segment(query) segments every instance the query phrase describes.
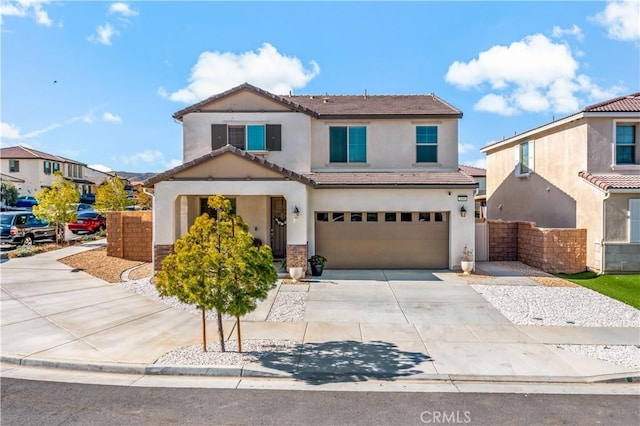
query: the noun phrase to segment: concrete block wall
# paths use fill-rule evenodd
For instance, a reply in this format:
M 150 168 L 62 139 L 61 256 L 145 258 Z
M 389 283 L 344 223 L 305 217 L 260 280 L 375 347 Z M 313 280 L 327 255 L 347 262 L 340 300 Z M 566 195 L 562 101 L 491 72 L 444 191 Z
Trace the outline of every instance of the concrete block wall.
M 488 261 L 514 261 L 518 260 L 518 226 L 517 222 L 503 221 L 487 221 L 488 227 Z
M 107 255 L 124 259 L 148 262 L 152 262 L 152 211 L 123 211 L 121 212 L 107 212 Z
M 533 222 L 527 222 L 488 221 L 489 231 L 489 261 L 513 261 L 517 260 L 550 273 L 565 273 L 569 274 L 581 272 L 586 270 L 586 255 L 587 233 L 586 229 L 552 228 L 537 228 Z

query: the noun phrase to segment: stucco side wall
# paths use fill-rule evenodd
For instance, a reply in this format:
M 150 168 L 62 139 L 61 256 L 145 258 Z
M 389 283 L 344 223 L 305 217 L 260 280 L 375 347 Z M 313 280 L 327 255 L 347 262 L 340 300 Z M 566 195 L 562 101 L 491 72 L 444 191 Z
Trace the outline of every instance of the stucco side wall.
M 636 126 L 636 131 L 635 140 L 640 142 L 640 118 L 629 117 L 616 119 L 608 118 L 589 118 L 589 151 L 588 168 L 589 172 L 595 174 L 600 173 L 623 172 L 640 173 L 640 167 L 638 164 L 640 157 L 640 143 L 636 143 L 636 165 L 615 165 L 615 133 L 617 124 L 630 124 Z
M 600 245 L 603 237 L 603 206 L 602 201 L 604 197 L 604 192 L 583 180 L 577 191 L 577 202 L 578 208 L 576 214 L 577 221 L 576 228 L 583 228 L 587 230 L 587 240 L 586 244 L 587 252 L 587 268 L 599 271 L 602 260 L 601 249 Z
M 576 227 L 576 199 L 581 183 L 577 172 L 586 169 L 587 149 L 587 125 L 583 122 L 572 122 L 553 133 L 541 134 L 534 138 L 524 138 L 503 149 L 488 152 L 487 161 L 487 179 L 488 219 L 528 221 L 536 222 L 540 227 L 552 227 L 569 228 Z M 534 171 L 528 176 L 516 176 L 515 172 L 520 144 L 530 140 L 534 141 Z
M 288 107 L 263 96 L 247 91 L 242 91 L 230 96 L 205 105 L 200 108 L 203 111 L 217 111 L 221 112 L 238 111 L 248 111 L 252 110 L 267 111 L 291 111 Z
M 359 169 L 364 169 L 368 171 L 397 169 L 406 170 L 423 170 L 427 168 L 457 170 L 458 164 L 458 119 L 414 119 L 400 120 L 396 119 L 362 120 L 353 119 L 351 120 L 313 120 L 311 126 L 312 149 L 311 154 L 311 166 L 313 170 L 334 170 L 342 168 Z M 338 165 L 329 163 L 329 129 L 333 126 L 367 126 L 367 161 L 364 165 L 359 163 Z M 438 165 L 427 163 L 416 164 L 416 132 L 415 127 L 421 125 L 429 125 L 438 126 Z
M 9 172 L 9 158 L 2 158 L 0 161 L 0 171 L 5 174 L 18 178 L 23 179 L 25 183 L 14 183 L 21 195 L 33 195 L 42 189 L 42 185 L 50 186 L 52 182 L 51 175 L 45 175 L 41 173 L 43 166 L 42 160 L 34 159 L 18 159 L 19 163 L 19 172 Z
M 187 231 L 187 225 L 191 224 L 199 212 L 199 203 L 198 198 L 216 194 L 221 194 L 227 196 L 237 196 L 237 208 L 240 215 L 255 228 L 262 229 L 266 232 L 266 223 L 255 220 L 261 213 L 268 220 L 268 212 L 266 208 L 266 195 L 283 195 L 287 201 L 288 206 L 298 205 L 301 212 L 298 219 L 293 219 L 292 208 L 287 208 L 287 244 L 307 244 L 307 238 L 306 217 L 307 209 L 302 207 L 307 205 L 307 187 L 299 182 L 291 181 L 284 182 L 280 181 L 253 182 L 249 185 L 241 181 L 195 181 L 191 182 L 163 181 L 155 185 L 154 226 L 155 245 L 170 245 Z M 259 208 L 263 206 L 261 212 L 251 210 Z M 243 201 L 244 196 L 255 196 Z M 263 242 L 267 241 L 266 237 Z
M 310 255 L 314 254 L 315 241 L 314 228 L 315 212 L 339 211 L 344 212 L 388 211 L 393 212 L 433 211 L 440 212 L 449 212 L 449 249 L 449 269 L 458 268 L 464 246 L 475 247 L 475 220 L 473 216 L 473 189 L 316 189 L 311 192 L 308 209 L 310 216 L 307 224 L 308 228 Z M 457 202 L 457 195 L 467 195 L 469 202 Z M 466 217 L 462 218 L 460 214 L 460 208 L 463 204 L 468 212 Z
M 264 154 L 266 160 L 297 172 L 310 172 L 310 117 L 301 113 L 279 112 L 257 112 L 253 113 L 231 112 L 203 112 L 187 114 L 183 119 L 183 162 L 187 162 L 211 152 L 211 124 L 281 124 L 281 151 L 271 151 Z
M 640 198 L 640 194 L 627 194 L 613 193 L 605 202 L 606 228 L 606 233 L 605 237 L 607 242 L 629 242 L 630 236 L 630 221 L 629 198 Z

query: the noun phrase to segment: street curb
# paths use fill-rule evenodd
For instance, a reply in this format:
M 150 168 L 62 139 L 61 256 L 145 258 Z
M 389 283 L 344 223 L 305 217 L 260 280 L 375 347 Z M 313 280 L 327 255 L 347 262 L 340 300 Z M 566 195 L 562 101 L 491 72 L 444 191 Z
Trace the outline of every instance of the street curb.
M 183 366 L 175 365 L 142 364 L 124 363 L 93 363 L 46 359 L 13 357 L 1 355 L 0 362 L 27 367 L 49 368 L 80 371 L 120 374 L 132 374 L 156 376 L 200 376 L 238 378 L 242 377 L 251 378 L 269 378 L 329 381 L 344 381 L 344 379 L 363 377 L 370 379 L 395 380 L 466 383 L 482 382 L 503 383 L 587 384 L 604 383 L 640 383 L 640 371 L 625 373 L 579 377 L 567 376 L 497 376 L 491 375 L 483 376 L 451 374 L 428 374 L 424 373 L 410 376 L 394 376 L 383 373 L 377 374 L 358 372 L 333 373 L 329 372 L 308 372 L 294 373 L 253 366 L 249 368 L 240 366 L 218 365 Z

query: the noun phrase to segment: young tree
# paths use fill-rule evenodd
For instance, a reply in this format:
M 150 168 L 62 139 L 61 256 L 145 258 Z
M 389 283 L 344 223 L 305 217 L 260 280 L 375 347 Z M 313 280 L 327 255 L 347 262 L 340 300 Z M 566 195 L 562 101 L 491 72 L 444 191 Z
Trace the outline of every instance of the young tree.
M 153 208 L 152 207 L 152 197 L 148 194 L 142 191 L 142 188 L 140 188 L 135 192 L 134 196 L 134 200 L 136 205 L 141 207 L 145 207 L 149 209 Z
M 125 189 L 125 181 L 117 176 L 107 178 L 97 189 L 96 194 L 96 200 L 93 208 L 100 213 L 103 214 L 108 211 L 120 211 L 125 210 L 126 206 L 131 203 L 128 198 L 128 193 Z
M 55 172 L 52 185 L 48 188 L 44 188 L 34 195 L 38 201 L 38 205 L 33 206 L 32 212 L 37 218 L 45 220 L 56 225 L 56 245 L 64 241 L 64 230 L 67 223 L 75 221 L 77 217 L 76 210 L 74 204 L 79 202 L 80 196 L 73 182 L 64 178 L 60 171 Z
M 277 274 L 273 264 L 271 250 L 268 246 L 255 247 L 247 226 L 240 216 L 231 216 L 231 202 L 221 196 L 211 196 L 208 204 L 216 212 L 214 220 L 205 214 L 197 219 L 187 234 L 175 244 L 174 253 L 166 257 L 159 274 L 157 286 L 161 295 L 166 296 L 176 295 L 183 302 L 194 304 L 202 311 L 204 350 L 206 352 L 206 339 L 205 310 L 216 308 L 221 351 L 225 351 L 222 314 L 226 313 L 235 316 L 238 324 L 238 344 L 241 352 L 240 316 L 252 311 L 256 308 L 256 300 L 265 298 L 277 280 Z
M 19 191 L 13 183 L 9 182 L 2 181 L 0 189 L 0 198 L 8 205 L 14 205 L 17 200 L 19 195 Z

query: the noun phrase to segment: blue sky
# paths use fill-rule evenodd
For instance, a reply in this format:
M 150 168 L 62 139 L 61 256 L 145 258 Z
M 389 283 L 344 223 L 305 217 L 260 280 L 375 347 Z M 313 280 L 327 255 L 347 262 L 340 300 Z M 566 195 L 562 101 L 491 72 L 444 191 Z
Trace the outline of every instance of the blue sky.
M 459 124 L 460 163 L 484 166 L 484 156 L 477 149 L 489 143 L 574 112 L 593 102 L 640 91 L 640 1 L 536 2 L 209 2 L 162 2 L 158 1 L 94 2 L 20 0 L 0 2 L 1 28 L 1 146 L 24 145 L 101 167 L 119 171 L 158 172 L 181 163 L 181 126 L 171 118 L 173 113 L 201 99 L 246 81 L 278 94 L 359 94 L 413 94 L 433 92 L 465 113 Z

